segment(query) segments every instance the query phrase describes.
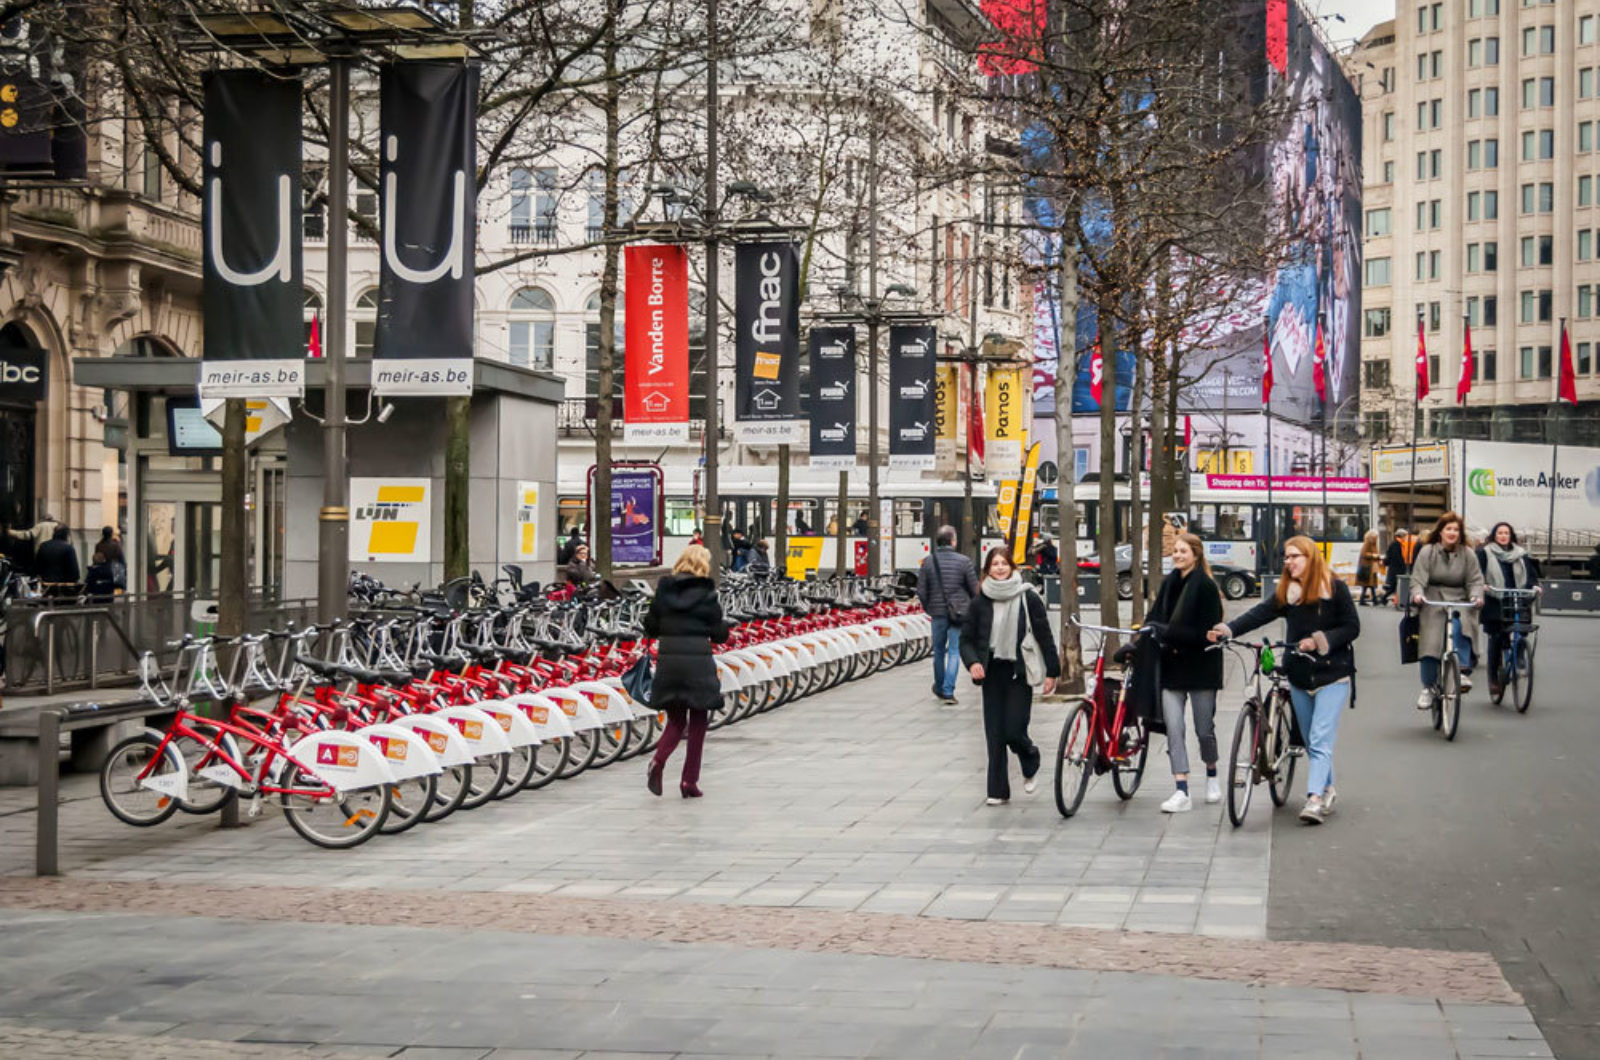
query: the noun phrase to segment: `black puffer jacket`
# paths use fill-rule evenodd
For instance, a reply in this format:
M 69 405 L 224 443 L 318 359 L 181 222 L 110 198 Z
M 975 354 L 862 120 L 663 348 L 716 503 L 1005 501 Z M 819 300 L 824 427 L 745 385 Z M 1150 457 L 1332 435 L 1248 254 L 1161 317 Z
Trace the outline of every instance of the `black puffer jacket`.
M 1360 617 L 1348 587 L 1341 579 L 1333 578 L 1332 596 L 1310 604 L 1278 604 L 1276 595 L 1270 596 L 1227 624 L 1233 636 L 1243 635 L 1281 617 L 1286 623 L 1285 641 L 1293 645 L 1309 637 L 1317 642 L 1316 659 L 1308 665 L 1302 657 L 1291 656 L 1281 664 L 1292 685 L 1305 690 L 1313 690 L 1355 675 L 1353 643 L 1360 633 Z
M 1222 599 L 1217 583 L 1196 568 L 1187 576 L 1175 569 L 1163 579 L 1147 621 L 1155 627 L 1161 648 L 1161 683 L 1163 688 L 1186 691 L 1222 689 L 1224 676 L 1223 652 L 1209 649 L 1205 634 L 1223 619 Z
M 710 643 L 727 641 L 730 631 L 717 598 L 715 583 L 709 578 L 676 574 L 661 578 L 643 624 L 647 635 L 658 639 L 658 653 L 651 693 L 651 709 L 679 706 L 708 711 L 720 706 L 721 695 Z

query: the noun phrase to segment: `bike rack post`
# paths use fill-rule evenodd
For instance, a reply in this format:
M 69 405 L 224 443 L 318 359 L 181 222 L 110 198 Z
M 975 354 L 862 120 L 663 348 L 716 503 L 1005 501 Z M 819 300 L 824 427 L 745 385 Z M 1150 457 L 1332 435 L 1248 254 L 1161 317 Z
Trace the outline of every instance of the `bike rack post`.
M 89 689 L 98 689 L 98 638 L 100 619 L 98 614 L 90 615 L 89 628 Z
M 39 713 L 39 765 L 37 791 L 36 843 L 36 876 L 59 876 L 58 856 L 59 772 L 59 739 L 60 725 L 63 711 L 47 709 Z
M 45 688 L 47 696 L 55 693 L 55 622 L 47 622 L 45 633 Z

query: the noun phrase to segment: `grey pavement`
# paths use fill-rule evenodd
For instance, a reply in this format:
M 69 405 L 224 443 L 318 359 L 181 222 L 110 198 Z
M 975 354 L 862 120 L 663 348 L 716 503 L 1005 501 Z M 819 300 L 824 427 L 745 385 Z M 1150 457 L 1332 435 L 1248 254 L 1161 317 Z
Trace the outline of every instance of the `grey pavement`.
M 135 1036 L 180 1044 L 185 1040 L 237 1043 L 241 1056 L 263 1043 L 322 1048 L 338 1055 L 489 1057 L 714 1056 L 981 1058 L 1069 1057 L 1300 1058 L 1474 1058 L 1551 1056 L 1527 1012 L 1515 1005 L 1463 1005 L 1316 989 L 1254 986 L 1168 977 L 682 944 L 375 926 L 246 922 L 5 911 L 0 922 L 7 944 L 0 960 L 0 1045 L 14 1029 Z

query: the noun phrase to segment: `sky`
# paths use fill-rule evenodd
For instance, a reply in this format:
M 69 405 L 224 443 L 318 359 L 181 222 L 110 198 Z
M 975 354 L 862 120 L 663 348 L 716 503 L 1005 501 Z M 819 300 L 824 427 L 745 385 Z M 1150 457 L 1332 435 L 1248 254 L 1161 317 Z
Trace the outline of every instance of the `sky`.
M 1303 6 L 1308 12 L 1325 16 L 1336 14 L 1344 16 L 1344 23 L 1329 19 L 1325 24 L 1328 35 L 1336 45 L 1341 45 L 1352 39 L 1360 39 L 1372 26 L 1395 17 L 1395 0 L 1301 0 Z

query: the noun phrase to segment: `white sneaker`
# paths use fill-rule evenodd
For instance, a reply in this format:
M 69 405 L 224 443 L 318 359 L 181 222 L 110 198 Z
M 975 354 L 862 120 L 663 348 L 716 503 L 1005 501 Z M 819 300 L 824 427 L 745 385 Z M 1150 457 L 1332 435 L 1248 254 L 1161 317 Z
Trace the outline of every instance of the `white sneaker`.
M 1207 777 L 1205 800 L 1207 804 L 1215 804 L 1222 800 L 1222 791 L 1219 778 L 1214 776 Z
M 1472 682 L 1469 676 L 1462 674 L 1459 679 L 1459 691 L 1464 694 L 1471 691 L 1472 687 Z
M 1417 702 L 1417 710 L 1430 710 L 1434 702 L 1434 693 L 1432 688 L 1423 688 L 1420 693 Z
M 1322 824 L 1326 814 L 1326 808 L 1322 799 L 1312 794 L 1306 801 L 1299 815 L 1299 819 L 1306 824 L 1317 825 Z
M 1023 789 L 1026 794 L 1031 795 L 1035 793 L 1037 789 L 1037 777 L 1025 778 Z
M 1176 791 L 1159 806 L 1162 813 L 1174 813 L 1187 812 L 1192 809 L 1192 800 L 1190 795 L 1181 791 Z
M 1335 806 L 1337 798 L 1337 792 L 1331 784 L 1324 792 L 1322 798 L 1322 811 L 1324 816 L 1330 815 L 1335 812 Z
M 1006 804 L 1007 800 L 999 798 L 990 797 L 986 801 L 987 806 L 998 806 Z

